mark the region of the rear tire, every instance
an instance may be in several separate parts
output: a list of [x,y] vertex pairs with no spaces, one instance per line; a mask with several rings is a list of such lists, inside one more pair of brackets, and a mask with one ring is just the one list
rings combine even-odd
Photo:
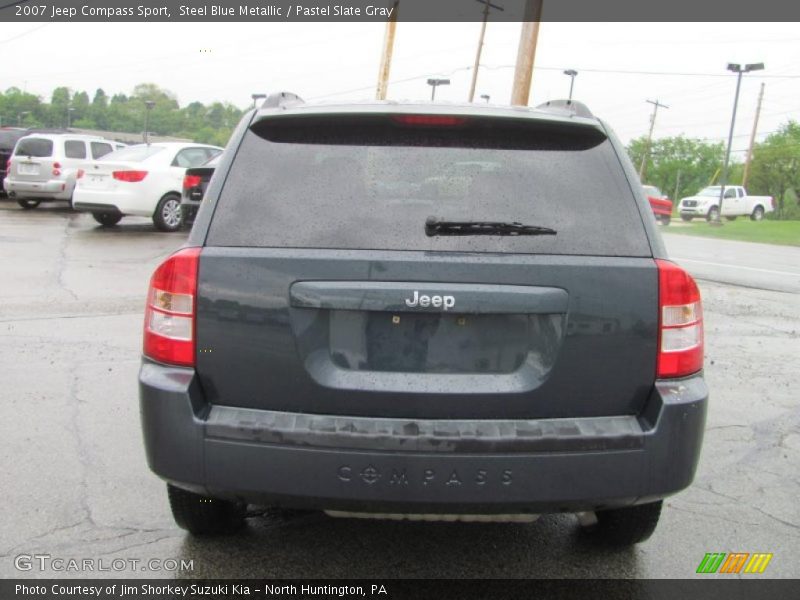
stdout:
[[663,501],[650,503],[617,509],[596,511],[597,523],[586,529],[587,533],[602,543],[618,546],[628,546],[646,541],[655,530],[661,513]]
[[709,209],[709,210],[705,219],[709,222],[719,221],[720,212],[718,207],[714,206]]
[[111,213],[98,213],[94,212],[96,213],[92,213],[93,218],[103,227],[110,227],[116,225],[121,219],[123,215]]
[[686,222],[690,222],[693,220],[693,216],[689,215],[681,215],[681,217],[682,221]]
[[241,528],[244,523],[245,512],[244,507],[228,501],[215,499],[190,492],[167,484],[168,497],[173,517],[177,525],[194,535],[215,535],[231,533]]
[[671,221],[671,217],[669,216],[662,216],[660,220],[662,225],[667,226],[669,225]]
[[21,199],[17,199],[18,205],[22,208],[28,210],[37,208],[40,204],[42,200]]
[[166,194],[159,202],[153,216],[153,221],[155,226],[159,231],[168,232],[174,232],[180,229],[182,220],[181,216],[180,197],[176,194]]
[[761,221],[764,216],[764,208],[761,206],[756,206],[753,211],[750,217],[751,221]]

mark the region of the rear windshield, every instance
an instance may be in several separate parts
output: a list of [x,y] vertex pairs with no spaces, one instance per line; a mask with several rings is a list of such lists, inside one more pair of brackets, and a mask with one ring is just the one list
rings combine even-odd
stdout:
[[39,158],[52,156],[53,148],[53,144],[52,140],[41,138],[23,138],[25,139],[20,139],[16,147],[15,156],[22,156],[39,157]]
[[[447,128],[399,126],[387,117],[365,117],[353,122],[344,117],[322,123],[286,118],[257,123],[243,140],[218,201],[207,239],[208,245],[268,247],[571,254],[626,256],[651,256],[636,203],[613,148],[602,132],[592,129],[542,123],[520,125],[518,121],[478,121]],[[516,222],[556,229],[555,236],[426,236],[425,221],[431,216],[448,221],[483,221]]]
[[105,161],[115,161],[140,162],[145,160],[164,150],[164,147],[160,146],[144,145],[129,146],[101,157]]
[[11,150],[14,146],[19,138],[27,134],[25,131],[18,131],[8,130],[4,131],[0,130],[0,149],[7,150]]

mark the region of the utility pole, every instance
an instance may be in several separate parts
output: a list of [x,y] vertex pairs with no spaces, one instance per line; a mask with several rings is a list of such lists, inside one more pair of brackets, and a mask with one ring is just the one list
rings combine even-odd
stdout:
[[483,18],[475,60],[473,68],[472,77],[469,95],[468,102],[473,102],[477,80],[479,68],[486,28],[490,10],[492,8],[501,11],[505,11],[501,6],[492,4],[489,0],[476,0],[484,4]]
[[526,0],[524,19],[521,32],[511,98],[511,105],[527,106],[529,100],[538,34],[542,11],[543,0]]
[[742,186],[746,187],[749,175],[753,151],[761,109],[765,86],[766,85],[762,82],[760,87],[760,91],[758,99],[756,112],[745,163],[743,173]]
[[675,191],[673,195],[673,201],[675,201],[679,200],[678,196],[679,196],[680,185],[681,173],[680,168],[677,172],[677,179],[675,189]]
[[388,82],[390,71],[393,49],[397,19],[399,8],[399,0],[396,0],[393,5],[392,15],[387,22],[386,26],[383,50],[379,71],[376,95],[376,100],[385,100],[387,96]]
[[644,183],[644,177],[646,173],[646,166],[649,158],[653,134],[657,113],[659,107],[665,108],[669,109],[669,106],[662,104],[657,99],[654,101],[650,100],[646,100],[646,102],[654,105],[654,109],[650,120],[651,122],[646,144],[645,152],[643,156],[639,171],[640,182]]

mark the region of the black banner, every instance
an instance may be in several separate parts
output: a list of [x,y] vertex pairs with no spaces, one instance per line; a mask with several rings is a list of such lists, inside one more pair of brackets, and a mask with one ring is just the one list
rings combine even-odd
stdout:
[[20,599],[41,600],[237,600],[312,599],[325,600],[347,598],[360,598],[396,600],[410,598],[453,599],[457,600],[515,598],[522,600],[545,598],[624,600],[633,599],[673,600],[685,598],[701,598],[709,600],[749,600],[795,598],[800,597],[800,580],[740,579],[717,578],[712,576],[689,580],[373,580],[81,580],[62,579],[0,580],[0,597],[4,600]]
[[[192,0],[22,0],[15,2],[0,0],[0,21],[15,22],[206,22],[381,22],[391,18],[408,22],[466,22],[483,20],[484,0],[220,0],[216,1]],[[540,21],[583,22],[677,22],[745,22],[800,21],[800,3],[784,0],[761,0],[757,3],[738,0],[598,0],[542,0]],[[527,0],[492,0],[491,20],[513,22],[535,19],[537,0]]]

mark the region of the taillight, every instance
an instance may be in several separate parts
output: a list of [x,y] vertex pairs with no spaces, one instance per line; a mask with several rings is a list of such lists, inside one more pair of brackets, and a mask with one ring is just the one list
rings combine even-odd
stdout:
[[53,167],[52,174],[55,176],[60,176],[61,173],[60,168],[61,170],[61,165],[58,161],[53,163]]
[[78,169],[77,173],[76,174],[76,179],[80,179],[84,177],[85,173],[86,172],[82,169]]
[[421,115],[412,114],[408,115],[396,115],[392,117],[394,122],[404,125],[428,127],[453,127],[462,125],[467,122],[467,118],[445,115]]
[[186,190],[197,186],[201,184],[201,177],[198,175],[185,175],[183,182],[183,189]]
[[151,278],[145,315],[143,352],[146,357],[159,362],[184,366],[195,366],[195,341],[194,322],[196,314],[196,298],[198,266],[201,249],[194,247],[180,250],[171,256],[158,267]]
[[701,370],[703,366],[704,336],[701,297],[697,286],[693,278],[681,268],[672,262],[657,259],[659,278],[659,331],[657,373],[657,378],[672,378],[686,376]]
[[125,171],[113,171],[112,175],[114,179],[125,182],[141,182],[145,178],[148,173],[147,171],[133,170],[129,170]]

